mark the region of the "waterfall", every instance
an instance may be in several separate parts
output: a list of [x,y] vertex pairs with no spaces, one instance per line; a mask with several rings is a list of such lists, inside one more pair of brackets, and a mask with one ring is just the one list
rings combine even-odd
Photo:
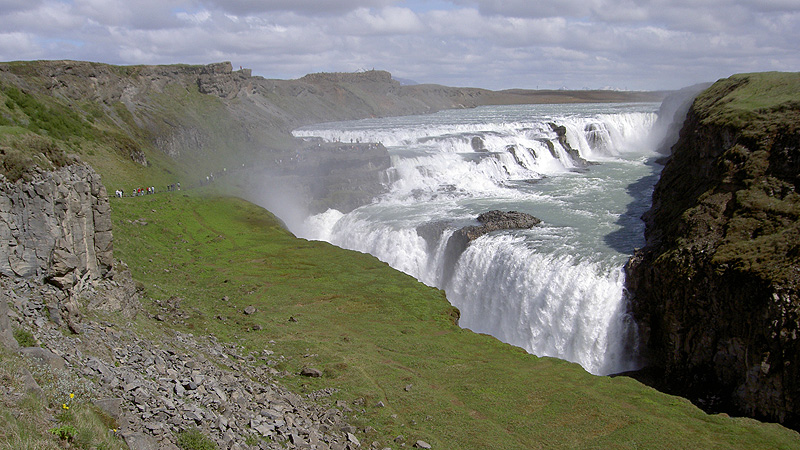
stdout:
[[[310,239],[322,239],[342,247],[371,254],[427,284],[444,289],[450,302],[461,310],[460,326],[491,335],[540,356],[553,356],[581,364],[587,371],[600,375],[635,369],[638,362],[629,319],[625,314],[623,263],[644,232],[638,217],[646,208],[652,184],[636,190],[628,188],[653,173],[649,161],[656,155],[646,139],[656,119],[654,104],[642,105],[544,105],[484,108],[444,112],[431,115],[325,124],[294,131],[295,136],[347,142],[381,142],[391,151],[393,166],[389,193],[374,203],[345,214],[333,210],[310,218],[294,233]],[[447,245],[448,239],[458,228],[475,224],[475,216],[490,209],[519,210],[540,217],[544,223],[529,230],[512,230],[485,234],[457,252]]]

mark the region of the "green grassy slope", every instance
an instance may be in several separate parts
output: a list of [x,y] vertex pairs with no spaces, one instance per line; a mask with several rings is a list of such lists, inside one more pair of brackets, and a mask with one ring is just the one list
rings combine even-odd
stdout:
[[[538,358],[490,337],[457,328],[454,311],[439,290],[429,288],[367,255],[342,250],[325,243],[296,239],[269,213],[242,200],[179,192],[145,197],[113,200],[116,257],[128,263],[135,278],[144,283],[148,308],[169,318],[158,325],[211,334],[255,352],[270,348],[287,357],[279,368],[295,375],[304,365],[324,371],[323,378],[285,377],[282,382],[303,393],[334,386],[340,392],[327,401],[365,399],[353,414],[357,423],[375,428],[365,439],[398,448],[392,439],[401,433],[411,443],[420,438],[441,449],[640,448],[797,448],[800,444],[798,433],[773,425],[703,413],[685,400],[662,394],[628,378],[593,377],[576,365],[549,358]],[[156,305],[171,298],[189,318],[179,319]],[[249,316],[242,312],[250,304],[258,310]],[[142,326],[153,327],[155,322],[141,321]]]

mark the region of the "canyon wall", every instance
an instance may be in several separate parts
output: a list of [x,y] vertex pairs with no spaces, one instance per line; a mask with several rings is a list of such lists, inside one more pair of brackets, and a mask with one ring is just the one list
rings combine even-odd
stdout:
[[716,83],[696,97],[654,192],[652,209],[645,215],[647,244],[630,259],[626,269],[631,311],[639,323],[656,383],[672,393],[686,396],[709,410],[724,411],[783,423],[796,429],[800,424],[800,202],[800,101],[800,74],[741,74]]

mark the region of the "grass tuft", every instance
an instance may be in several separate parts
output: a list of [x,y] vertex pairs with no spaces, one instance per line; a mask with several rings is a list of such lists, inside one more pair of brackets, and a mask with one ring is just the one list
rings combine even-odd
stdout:
[[22,347],[34,347],[39,346],[34,336],[29,331],[22,329],[16,329],[13,331],[13,335],[18,344]]
[[214,442],[204,435],[201,431],[196,428],[182,431],[177,434],[177,445],[184,450],[217,450],[218,446]]

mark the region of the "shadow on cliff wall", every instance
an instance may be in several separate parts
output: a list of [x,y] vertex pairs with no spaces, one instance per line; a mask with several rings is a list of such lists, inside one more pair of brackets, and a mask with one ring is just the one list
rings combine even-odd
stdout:
[[[615,222],[623,228],[606,236],[604,241],[613,249],[626,254],[633,254],[636,243],[641,242],[644,246],[642,216],[651,206],[653,189],[660,176],[666,157],[653,161],[648,164],[652,169],[651,174],[641,178],[627,187],[626,191],[634,200],[628,204],[625,213]],[[691,104],[698,94],[708,87],[711,83],[701,83],[681,89],[670,94],[663,101],[658,112],[658,118],[651,132],[650,141],[657,153],[661,155],[670,155],[672,147],[678,140],[679,134]]]
[[651,207],[653,189],[660,176],[663,165],[655,161],[647,164],[652,169],[650,174],[639,179],[627,187],[626,191],[633,199],[627,206],[625,211],[615,223],[621,226],[617,231],[610,233],[604,237],[605,244],[619,252],[632,255],[637,245],[644,246],[644,225],[641,216]]

